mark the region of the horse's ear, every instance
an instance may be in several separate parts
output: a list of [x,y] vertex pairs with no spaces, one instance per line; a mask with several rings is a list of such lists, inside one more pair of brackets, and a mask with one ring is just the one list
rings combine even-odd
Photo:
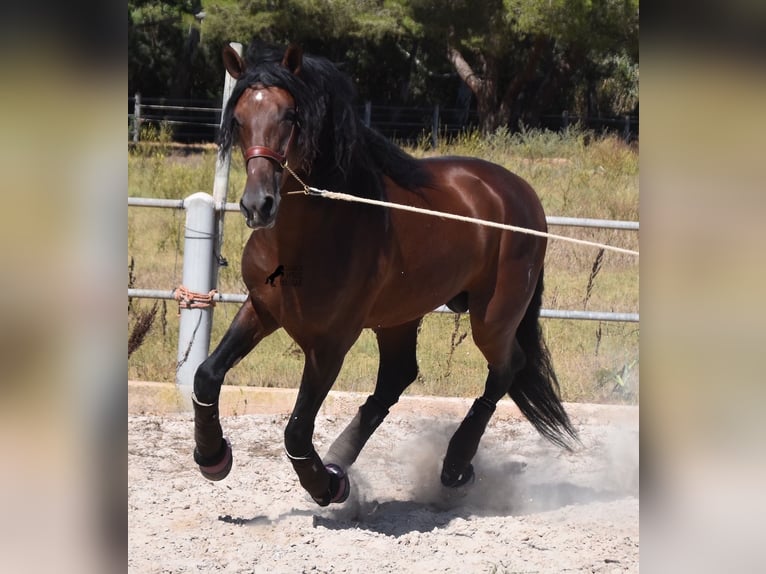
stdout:
[[295,75],[299,75],[302,68],[302,64],[303,50],[298,44],[290,44],[285,53],[281,65],[286,68]]
[[244,61],[234,48],[228,44],[224,47],[222,55],[224,66],[227,72],[236,80],[240,78],[244,74],[246,66]]

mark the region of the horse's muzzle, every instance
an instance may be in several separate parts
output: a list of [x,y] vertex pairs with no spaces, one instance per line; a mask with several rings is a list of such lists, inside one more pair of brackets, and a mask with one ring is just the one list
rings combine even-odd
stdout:
[[260,200],[248,205],[243,197],[240,202],[240,210],[245,219],[247,226],[252,229],[267,228],[271,228],[275,224],[278,204],[278,196],[264,195]]

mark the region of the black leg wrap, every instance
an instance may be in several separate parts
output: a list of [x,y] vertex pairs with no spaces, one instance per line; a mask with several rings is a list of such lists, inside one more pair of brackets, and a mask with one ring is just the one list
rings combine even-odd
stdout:
[[373,396],[369,396],[367,400],[358,410],[354,418],[332,444],[325,458],[329,462],[335,463],[343,467],[347,467],[353,464],[368,440],[387,415],[389,411]]
[[195,461],[202,466],[211,466],[220,461],[225,443],[219,418],[218,402],[211,405],[204,405],[192,400],[195,416],[195,423],[194,435],[196,447],[194,454]]
[[443,465],[441,476],[441,481],[445,486],[452,487],[461,486],[473,478],[473,469],[471,461],[476,453],[481,438],[491,417],[495,410],[495,404],[483,397],[475,400],[469,412],[458,428],[450,441]]
[[194,459],[197,464],[202,475],[209,480],[216,481],[224,479],[229,473],[232,467],[233,461],[230,445],[222,436],[222,431],[218,415],[218,404],[200,404],[193,396],[193,404],[195,412],[195,441],[196,445],[193,454]]

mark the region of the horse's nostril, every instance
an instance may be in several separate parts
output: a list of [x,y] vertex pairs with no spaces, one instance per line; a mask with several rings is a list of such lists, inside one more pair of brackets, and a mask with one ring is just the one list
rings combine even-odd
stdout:
[[250,212],[245,205],[242,199],[240,201],[240,210],[242,214],[246,219],[250,219],[251,218],[251,214]]
[[271,215],[274,207],[274,199],[267,195],[264,199],[259,211],[263,217],[267,218]]

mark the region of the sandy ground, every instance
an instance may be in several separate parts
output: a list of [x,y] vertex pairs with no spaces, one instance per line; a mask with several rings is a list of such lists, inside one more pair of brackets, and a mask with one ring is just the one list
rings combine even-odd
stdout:
[[[639,545],[638,452],[638,408],[572,405],[569,412],[581,435],[583,449],[567,454],[541,440],[529,423],[510,410],[500,410],[491,422],[475,460],[477,482],[457,492],[440,487],[438,475],[448,440],[462,418],[454,415],[455,400],[441,410],[438,401],[421,408],[415,399],[389,415],[350,470],[352,493],[346,504],[320,508],[303,492],[282,450],[282,434],[288,415],[283,412],[224,416],[224,431],[233,446],[234,466],[228,478],[218,484],[205,481],[192,461],[193,419],[189,412],[149,413],[145,405],[130,409],[129,419],[129,572],[250,572],[287,573],[314,572],[380,573],[423,572],[638,572]],[[316,421],[315,445],[322,454],[356,410],[345,408],[325,411]],[[457,401],[460,409],[471,401]]]

